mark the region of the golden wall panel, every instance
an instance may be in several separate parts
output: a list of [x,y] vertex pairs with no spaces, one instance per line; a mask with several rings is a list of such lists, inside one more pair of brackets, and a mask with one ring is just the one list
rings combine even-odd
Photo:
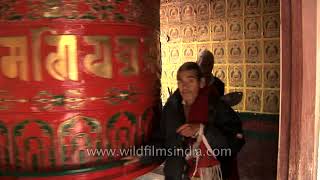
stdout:
[[246,17],[245,20],[245,38],[248,39],[256,39],[261,37],[261,16],[257,16],[253,17]]
[[243,93],[243,97],[242,100],[238,105],[234,106],[233,107],[233,108],[238,110],[240,111],[244,111],[244,110],[246,111],[245,107],[244,103],[245,105],[246,93],[245,89],[241,88],[231,88],[227,91],[230,92],[241,92]]
[[211,18],[214,19],[221,18],[225,18],[226,16],[226,5],[225,0],[213,0],[211,4]]
[[199,22],[197,25],[197,41],[209,41],[210,39],[210,25],[206,22]]
[[279,112],[280,96],[280,92],[277,90],[265,90],[263,94],[263,98],[264,102],[263,107],[263,112],[273,113],[277,113]]
[[244,5],[242,0],[227,0],[227,4],[228,10],[227,10],[229,18],[230,17],[235,16],[239,16],[243,15],[243,7]]
[[164,59],[169,57],[168,49],[168,45],[163,43],[161,46],[161,58]]
[[195,21],[196,17],[196,8],[194,4],[195,3],[193,3],[189,1],[185,2],[184,1],[181,5],[182,9],[182,13],[181,18],[183,23],[185,23],[191,21],[191,22]]
[[265,15],[263,18],[263,25],[264,37],[268,38],[279,37],[280,35],[280,16],[277,14],[273,15]]
[[201,0],[197,2],[197,6],[196,9],[197,15],[196,17],[197,21],[208,20],[209,18],[210,13],[209,12],[210,7],[209,2],[210,1],[205,0]]
[[175,44],[171,44],[168,46],[169,52],[170,58],[169,56],[170,61],[169,62],[173,64],[177,64],[180,63],[181,50],[180,45],[181,44],[177,44],[177,43]]
[[165,24],[168,23],[168,6],[164,4],[162,6],[161,4],[160,11],[160,22],[161,24]]
[[160,20],[161,20],[160,26],[161,32],[160,34],[162,62],[162,93],[166,93],[162,96],[164,103],[168,95],[168,88],[174,91],[177,87],[176,76],[176,71],[183,62],[192,61],[196,61],[200,51],[206,49],[211,50],[214,55],[215,63],[213,74],[222,80],[225,84],[226,92],[230,92],[239,91],[244,93],[242,102],[233,108],[242,111],[273,114],[278,114],[279,107],[280,65],[280,9],[279,0],[161,0]]
[[264,87],[269,88],[279,88],[280,86],[280,65],[264,65]]
[[213,41],[218,41],[225,40],[226,38],[226,20],[224,19],[218,19],[220,20],[212,21],[210,27],[211,25],[211,36]]
[[166,86],[164,85],[167,84],[169,80],[168,69],[163,67],[164,69],[162,72],[161,77],[162,75],[162,84],[161,82],[162,87]]
[[182,46],[183,54],[182,54],[185,60],[186,59],[195,59],[197,56],[197,49],[195,44],[183,44]]
[[251,15],[256,15],[261,14],[261,9],[262,5],[261,0],[246,0],[245,3],[245,14],[246,16]]
[[253,40],[255,41],[246,41],[245,44],[245,62],[248,63],[261,63],[262,59],[262,45],[261,41],[257,40]]
[[169,38],[169,29],[167,24],[160,24],[160,30],[161,28],[160,35],[160,42],[162,47],[168,42]]
[[280,0],[263,0],[263,9],[264,13],[278,13],[280,8]]
[[249,111],[255,111],[253,112],[260,111],[262,104],[262,90],[252,89],[246,89],[246,107],[245,109]]
[[185,42],[192,42],[196,39],[197,35],[197,25],[195,24],[182,24],[181,28],[182,30],[182,41]]
[[179,25],[171,25],[173,26],[168,26],[169,31],[168,29],[169,42],[171,43],[176,42],[180,42],[181,40],[181,30]]
[[228,45],[228,63],[243,63],[244,55],[244,50],[243,41],[238,41],[234,42],[229,42]]
[[228,72],[229,86],[234,87],[243,87],[244,85],[244,69],[243,65],[229,65],[228,70]]
[[265,40],[264,43],[264,62],[267,63],[280,63],[280,41],[278,40]]
[[246,83],[247,87],[261,87],[262,85],[262,65],[246,65]]
[[229,18],[227,24],[228,22],[227,28],[228,26],[227,35],[229,40],[238,40],[243,39],[243,34],[244,30],[243,23],[243,18]]
[[212,52],[214,55],[214,63],[217,64],[221,64],[226,63],[226,55],[227,57],[226,48],[226,44],[224,43],[213,43],[212,46]]
[[166,0],[167,3],[178,3],[182,0]]
[[227,82],[227,73],[228,75],[227,70],[227,65],[216,65],[213,70],[214,77],[215,76],[217,77],[224,82]]
[[164,86],[162,83],[161,90],[162,88],[161,93],[161,99],[165,99],[165,100],[169,98],[169,93],[165,90],[167,90],[168,86]]
[[179,23],[180,21],[180,19],[181,15],[180,17],[181,12],[180,3],[171,3],[167,5],[168,7],[168,22],[171,23]]

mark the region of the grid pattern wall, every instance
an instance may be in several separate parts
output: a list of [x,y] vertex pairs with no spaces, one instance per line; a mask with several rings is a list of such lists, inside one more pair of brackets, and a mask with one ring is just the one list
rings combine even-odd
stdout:
[[176,81],[176,72],[180,65],[187,61],[195,61],[200,51],[204,49],[211,50],[215,57],[215,63],[213,74],[221,79],[226,84],[226,92],[240,91],[244,93],[243,101],[234,108],[242,112],[252,112],[270,114],[278,114],[279,111],[280,93],[280,7],[279,0],[161,0],[160,17],[161,41],[162,67],[162,99],[164,103],[169,95],[168,89],[174,90],[177,88]]

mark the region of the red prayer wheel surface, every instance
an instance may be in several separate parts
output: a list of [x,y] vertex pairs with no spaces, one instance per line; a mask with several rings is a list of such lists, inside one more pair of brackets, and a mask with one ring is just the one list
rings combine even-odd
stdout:
[[131,179],[151,170],[154,165],[144,166],[140,162],[124,166],[123,155],[118,152],[114,155],[92,155],[88,151],[99,149],[118,150],[140,145],[147,140],[150,133],[152,123],[160,103],[160,62],[159,31],[159,0],[5,0],[1,0],[0,5],[0,178],[42,179]]

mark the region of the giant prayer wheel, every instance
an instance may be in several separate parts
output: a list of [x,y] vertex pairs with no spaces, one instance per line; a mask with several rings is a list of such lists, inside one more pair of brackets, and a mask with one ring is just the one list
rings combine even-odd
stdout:
[[109,149],[118,150],[140,145],[147,141],[152,128],[152,122],[156,120],[160,98],[159,0],[0,0],[0,179],[81,179],[85,180],[98,179],[131,179],[150,171],[155,165],[144,165],[140,162],[126,165],[122,155],[90,155],[87,150],[102,149]]

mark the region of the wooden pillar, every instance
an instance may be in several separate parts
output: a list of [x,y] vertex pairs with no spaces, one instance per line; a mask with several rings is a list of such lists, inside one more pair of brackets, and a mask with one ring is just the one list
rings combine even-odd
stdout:
[[281,96],[280,119],[279,153],[278,160],[278,179],[310,180],[315,179],[316,170],[317,144],[315,142],[317,129],[315,117],[316,81],[316,4],[316,0],[281,0],[281,19],[282,23],[281,32],[281,47],[282,51],[281,60]]

